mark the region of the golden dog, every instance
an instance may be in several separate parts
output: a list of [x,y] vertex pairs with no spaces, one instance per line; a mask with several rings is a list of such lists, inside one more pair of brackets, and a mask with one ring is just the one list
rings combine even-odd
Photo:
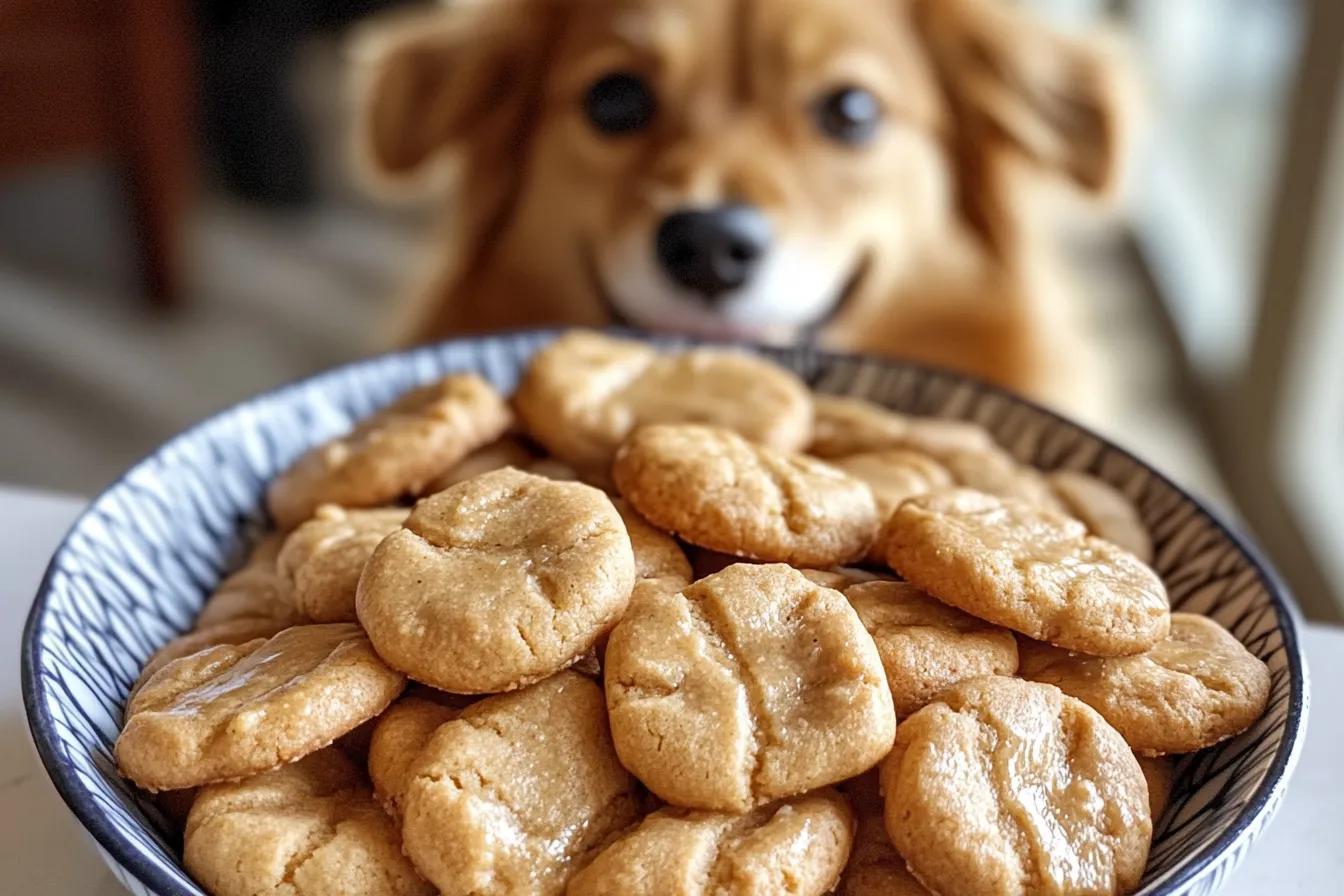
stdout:
[[413,184],[439,160],[453,163],[453,209],[429,285],[419,291],[407,342],[527,326],[611,324],[774,343],[815,337],[824,345],[904,357],[967,372],[1058,405],[1079,403],[1078,336],[1067,322],[1068,301],[1056,284],[1051,236],[1022,193],[1042,173],[1102,197],[1118,178],[1124,119],[1119,79],[1109,59],[1091,46],[1050,32],[998,0],[460,0],[376,31],[363,47],[361,145],[365,168],[384,184]]

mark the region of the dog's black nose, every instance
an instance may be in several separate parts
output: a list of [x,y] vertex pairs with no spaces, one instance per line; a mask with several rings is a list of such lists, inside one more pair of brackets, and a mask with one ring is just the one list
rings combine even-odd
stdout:
[[748,282],[769,248],[772,237],[770,223],[757,209],[744,205],[732,205],[712,209],[679,211],[670,215],[661,223],[656,236],[656,251],[660,264],[671,278],[711,302]]

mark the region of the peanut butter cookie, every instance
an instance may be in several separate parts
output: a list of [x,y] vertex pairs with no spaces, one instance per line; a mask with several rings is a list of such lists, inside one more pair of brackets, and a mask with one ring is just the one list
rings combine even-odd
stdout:
[[204,628],[199,628],[173,639],[149,657],[128,697],[128,702],[157,671],[172,661],[186,657],[215,646],[242,644],[259,638],[264,639],[272,637],[290,626],[279,620],[256,617],[252,618],[243,617],[218,623]]
[[693,425],[652,425],[640,429],[620,448],[612,472],[619,491],[650,523],[696,545],[739,556],[809,567],[823,567],[851,562],[864,556],[875,538],[879,523],[872,492],[864,483],[822,462],[757,445],[726,429]]
[[513,400],[530,433],[554,455],[580,469],[607,470],[618,446],[639,426],[652,423],[706,423],[733,429],[749,440],[787,451],[800,450],[811,437],[812,399],[804,383],[795,374],[767,360],[742,352],[705,348],[663,354],[645,343],[613,338],[587,331],[573,331],[559,338],[535,355]]
[[374,552],[358,585],[357,614],[381,657],[419,682],[455,693],[491,693],[519,688],[568,667],[589,651],[623,613],[636,577],[631,542],[621,517],[605,494],[584,484],[554,481],[508,468],[479,476],[420,501],[401,530],[386,538]]
[[1083,523],[1043,508],[970,490],[956,490],[911,498],[895,511],[884,530],[886,559],[894,570],[938,599],[978,617],[1059,646],[1098,655],[1129,655],[1143,652],[1168,635],[1169,609],[1165,588],[1154,572],[1132,555],[1110,543],[1088,535]]
[[692,581],[692,570],[690,562],[674,538],[650,524],[622,499],[615,499],[613,503],[625,524],[631,542],[635,564],[636,579],[669,579],[688,584]]
[[1145,866],[1152,830],[1145,781],[1135,757],[1121,738],[1095,711],[1051,686],[994,676],[964,681],[900,724],[894,749],[881,768],[886,826],[895,846],[917,878],[932,891],[963,896],[1025,896],[1029,894],[1124,894],[1136,888]]
[[795,896],[820,896],[834,888],[850,850],[853,823],[849,809],[840,795],[828,789],[762,807],[743,815],[728,815],[675,808],[658,810],[604,850],[570,881],[566,896],[772,896],[785,893]]
[[937,458],[948,451],[987,451],[995,449],[996,445],[989,433],[974,423],[952,419],[913,417],[895,412],[869,401],[854,397],[819,394],[813,396],[815,412],[813,439],[807,453],[824,458],[838,458],[856,454],[893,450],[912,450]]
[[1150,757],[1136,754],[1142,772],[1147,783],[1150,809],[1154,826],[1161,817],[1169,803],[1174,783],[1175,770],[1173,761],[1167,756]]
[[507,467],[526,469],[532,464],[540,460],[523,440],[515,436],[506,435],[498,440],[476,450],[434,478],[424,489],[424,495],[433,494],[482,474]]
[[310,518],[319,505],[329,503],[347,507],[373,507],[391,503],[399,498],[420,493],[433,478],[474,451],[500,437],[512,421],[505,400],[482,378],[474,374],[454,374],[437,382],[416,388],[358,424],[350,433],[310,450],[273,481],[267,492],[267,504],[279,528],[290,529]]
[[242,619],[259,619],[282,623],[286,626],[309,622],[294,606],[289,594],[289,582],[277,573],[276,562],[283,540],[279,535],[271,534],[259,540],[242,567],[221,582],[207,600],[196,621],[196,628],[202,629]]
[[401,850],[401,838],[392,820],[377,806],[360,771],[337,749],[324,749],[294,763],[237,783],[217,784],[203,789],[194,803],[186,825],[184,860],[187,870],[212,896],[255,896],[264,892],[297,896],[434,896],[434,888],[418,874]]
[[605,680],[614,741],[622,762],[662,800],[688,808],[737,812],[846,779],[876,764],[891,746],[896,718],[876,647],[842,594],[813,584],[799,572],[781,564],[737,564],[679,591],[646,589],[610,636],[605,659]]
[[421,752],[440,726],[459,717],[461,709],[407,694],[395,703],[377,719],[369,749],[368,768],[375,796],[387,812],[400,823],[403,813],[403,802],[413,769]]
[[1065,508],[1056,497],[1044,475],[1033,468],[1020,463],[999,448],[986,451],[957,451],[945,453],[938,458],[948,471],[957,485],[1000,497],[1018,500],[1058,512],[1064,512]]
[[1133,554],[1144,563],[1151,564],[1153,557],[1152,538],[1132,502],[1117,490],[1101,480],[1083,473],[1068,471],[1052,473],[1048,478],[1049,485],[1068,513],[1083,522],[1092,534],[1116,544]]
[[965,679],[986,675],[1013,675],[1018,663],[1016,639],[1011,631],[985,622],[939,601],[909,583],[880,581],[849,587],[844,593],[873,639],[882,660],[898,717],[910,715],[934,699],[941,691]]
[[837,893],[841,896],[931,896],[930,892],[910,873],[903,858],[897,852],[886,830],[883,815],[883,800],[879,790],[879,776],[875,770],[845,783],[842,790],[850,800],[857,822],[853,847]]
[[290,600],[298,611],[316,622],[356,622],[355,602],[358,582],[365,565],[377,546],[384,538],[400,529],[411,511],[407,508],[346,509],[333,505],[324,505],[318,508],[313,518],[303,523],[287,537],[277,559],[277,572],[289,582]]
[[147,791],[179,789],[246,777],[298,759],[327,745],[385,709],[405,686],[405,678],[385,665],[356,625],[332,624],[289,628],[269,640],[258,639],[241,645],[221,645],[169,663],[147,681],[126,709],[127,720],[114,749],[121,772]]
[[1170,635],[1146,652],[1135,656],[1106,658],[1082,655],[1036,643],[1023,643],[1022,677],[1054,685],[1097,710],[1140,754],[1192,753],[1243,732],[1264,712],[1270,689],[1269,668],[1215,621],[1196,614],[1171,613]]
[[446,896],[548,896],[563,893],[569,878],[614,836],[640,817],[635,783],[617,759],[611,744],[601,688],[574,672],[563,672],[518,692],[486,698],[465,709],[459,718],[440,726],[420,754],[406,791],[403,830],[406,851],[417,867]]

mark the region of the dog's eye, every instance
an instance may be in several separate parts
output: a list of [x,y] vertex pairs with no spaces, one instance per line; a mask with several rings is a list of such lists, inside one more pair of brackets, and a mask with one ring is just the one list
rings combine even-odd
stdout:
[[815,113],[817,124],[822,133],[836,141],[852,145],[862,144],[873,137],[882,119],[881,104],[871,92],[858,87],[843,87],[827,94],[818,102]]
[[585,111],[592,125],[602,133],[615,136],[634,133],[648,127],[656,112],[656,99],[648,84],[639,76],[626,72],[614,72],[601,77],[588,88],[585,97]]

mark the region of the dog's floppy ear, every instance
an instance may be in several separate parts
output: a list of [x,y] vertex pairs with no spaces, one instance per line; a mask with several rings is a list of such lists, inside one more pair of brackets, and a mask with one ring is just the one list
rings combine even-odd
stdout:
[[1091,195],[1105,195],[1115,186],[1122,166],[1127,105],[1123,96],[1123,79],[1116,62],[1097,47],[1052,31],[1011,7],[1007,0],[915,0],[913,11],[952,107],[953,127],[967,132],[958,137],[996,144],[998,151],[1009,150],[1043,169],[1060,174]]
[[515,153],[526,118],[535,111],[535,90],[545,15],[530,0],[457,0],[453,4],[374,25],[356,40],[356,101],[359,107],[358,142],[363,167],[378,180],[394,183],[412,177],[446,150],[462,146],[479,153]]

